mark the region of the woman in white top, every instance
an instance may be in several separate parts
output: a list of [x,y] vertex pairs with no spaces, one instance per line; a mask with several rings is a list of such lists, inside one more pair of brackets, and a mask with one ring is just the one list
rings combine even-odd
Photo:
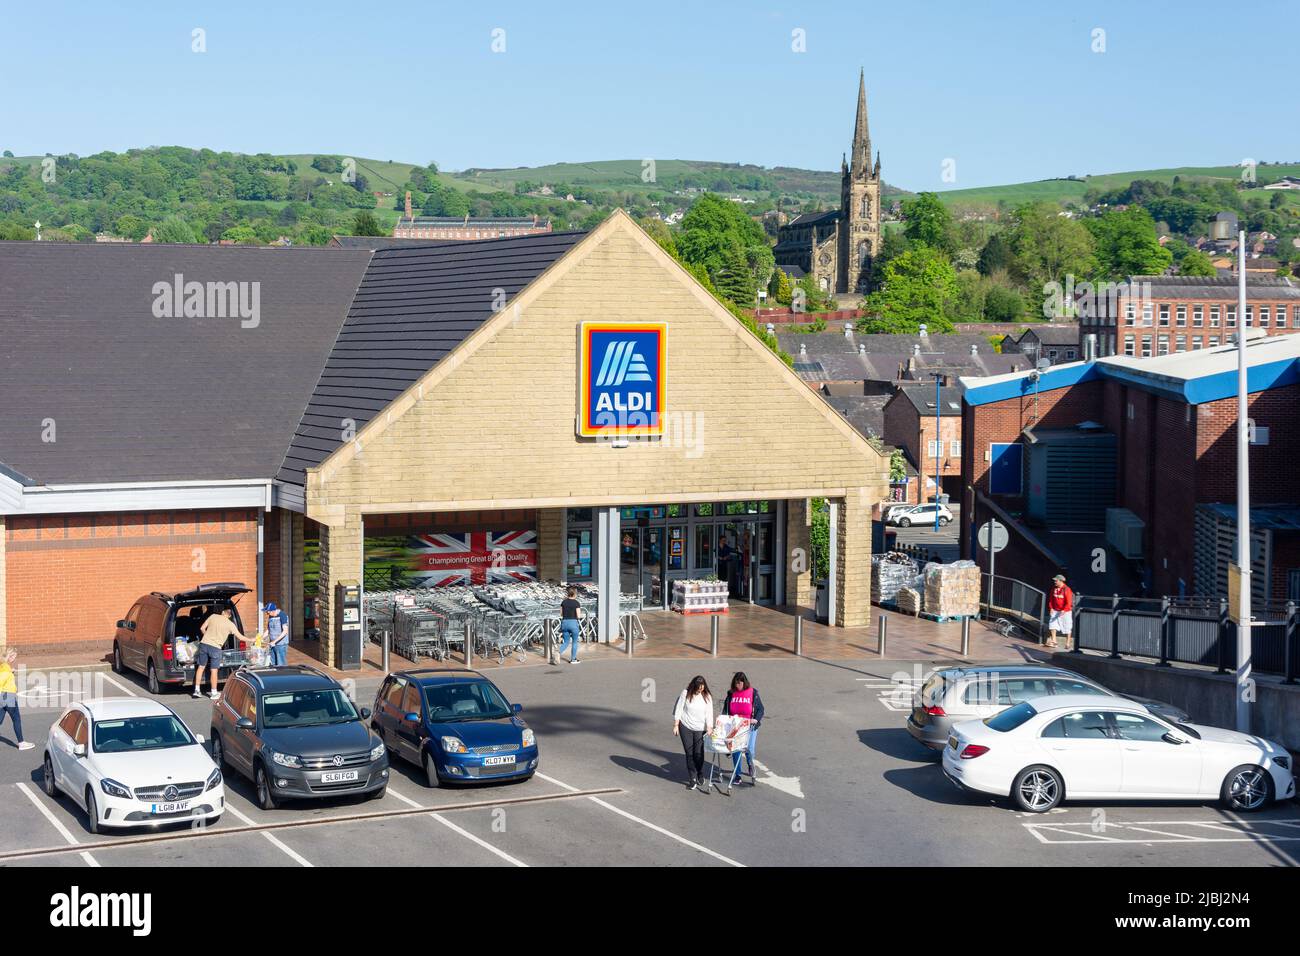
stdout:
[[696,789],[706,795],[710,792],[703,773],[704,761],[704,736],[712,731],[714,723],[713,701],[705,677],[696,675],[680,694],[673,712],[673,733],[680,737],[686,757],[688,781],[687,789]]

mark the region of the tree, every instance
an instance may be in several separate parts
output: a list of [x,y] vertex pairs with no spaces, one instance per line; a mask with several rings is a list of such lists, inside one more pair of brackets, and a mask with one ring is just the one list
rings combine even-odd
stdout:
[[185,221],[176,216],[169,216],[152,230],[154,241],[160,243],[170,243],[193,244],[198,241],[193,230]]
[[1026,307],[1023,299],[1018,292],[1005,286],[995,284],[989,288],[985,301],[985,320],[992,322],[1013,322],[1023,319]]
[[905,223],[904,234],[910,242],[920,243],[950,254],[955,250],[952,217],[947,207],[933,192],[921,192],[914,198],[902,200],[902,213]]
[[874,314],[860,321],[859,330],[869,333],[915,333],[923,323],[931,333],[952,332],[952,323],[947,317],[958,294],[956,274],[948,260],[940,251],[924,245],[917,245],[890,262],[885,270],[883,287],[870,295],[866,301],[867,309]]
[[753,307],[755,300],[755,287],[754,276],[739,245],[732,244],[725,252],[722,265],[715,277],[715,284],[720,295],[724,298],[742,307]]
[[1000,233],[994,233],[981,250],[976,267],[981,275],[989,276],[996,272],[1010,270],[1013,258],[1013,253],[1009,245]]
[[354,216],[352,224],[352,235],[361,236],[385,236],[389,233],[379,222],[372,212],[359,212]]
[[1159,244],[1152,215],[1140,206],[1131,206],[1123,210],[1111,210],[1098,217],[1086,220],[1086,227],[1094,237],[1098,279],[1122,280],[1131,275],[1159,275],[1172,263],[1172,253]]
[[341,172],[342,168],[340,158],[336,156],[322,155],[314,158],[311,164],[312,167],[322,172],[328,174]]
[[[710,193],[698,198],[683,218],[676,241],[677,249],[683,261],[703,266],[716,284],[721,284],[720,273],[734,252],[739,251],[752,275],[747,285],[754,288],[767,282],[774,265],[774,258],[762,226],[747,215],[739,205]],[[741,302],[747,307],[751,302]]]
[[767,289],[771,300],[780,305],[789,306],[792,301],[794,287],[787,272],[780,268],[775,268]]
[[141,217],[131,214],[127,214],[118,218],[114,226],[114,231],[116,235],[138,241],[142,239],[148,234],[149,224]]
[[255,231],[250,225],[242,224],[227,230],[221,237],[224,241],[233,242],[240,245],[258,245],[258,239]]
[[1058,207],[1054,203],[1037,202],[1022,205],[1013,211],[1012,224],[1005,237],[1012,253],[1011,272],[1015,279],[1030,289],[1040,289],[1046,294],[1048,284],[1055,282],[1064,285],[1067,275],[1080,279],[1092,275],[1096,266],[1093,236],[1079,221],[1061,215]]
[[1187,252],[1183,257],[1178,268],[1179,275],[1189,276],[1212,277],[1216,275],[1217,271],[1208,255],[1202,251],[1193,249]]
[[298,236],[298,240],[301,244],[315,246],[325,246],[332,240],[332,232],[327,228],[318,224],[312,224],[303,229]]

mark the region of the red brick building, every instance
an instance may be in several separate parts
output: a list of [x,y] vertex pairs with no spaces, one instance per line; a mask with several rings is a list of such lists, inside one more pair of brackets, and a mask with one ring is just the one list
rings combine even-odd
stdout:
[[[993,516],[1012,525],[1012,545],[997,558],[999,572],[1041,584],[1055,567],[1066,572],[1076,590],[1086,593],[1220,594],[1235,531],[1232,506],[1236,500],[1236,349],[1230,346],[1189,354],[1140,359],[1120,356],[1056,367],[1034,374],[963,379],[962,555],[971,556],[975,526]],[[1300,451],[1300,336],[1257,336],[1248,342],[1250,415],[1255,427],[1251,451],[1252,533],[1256,540],[1256,585],[1260,600],[1286,600],[1300,589],[1300,524],[1290,525],[1292,515],[1300,517],[1294,474]],[[1124,509],[1141,522],[1140,554],[1127,558],[1106,535],[1107,509]]]
[[404,214],[395,225],[392,237],[400,239],[455,240],[472,240],[493,239],[547,233],[552,231],[551,222],[535,216],[527,217],[472,217],[468,214],[462,217],[418,216],[413,214],[410,193],[406,194]]
[[934,478],[937,462],[942,492],[956,497],[960,489],[961,461],[961,409],[960,390],[952,385],[938,388],[938,434],[936,439],[936,389],[932,384],[901,385],[884,406],[884,442],[902,449],[907,460],[919,474],[919,480],[908,482],[907,500],[920,503],[934,493]]

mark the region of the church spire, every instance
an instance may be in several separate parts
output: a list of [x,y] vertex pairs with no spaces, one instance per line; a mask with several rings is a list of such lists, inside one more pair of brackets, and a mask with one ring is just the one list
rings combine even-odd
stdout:
[[871,175],[871,148],[868,121],[864,71],[860,71],[860,79],[855,127],[852,149],[852,174],[855,179],[866,178]]

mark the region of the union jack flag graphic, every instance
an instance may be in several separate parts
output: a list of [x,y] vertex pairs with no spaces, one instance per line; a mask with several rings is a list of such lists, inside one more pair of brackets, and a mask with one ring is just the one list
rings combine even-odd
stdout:
[[412,573],[419,586],[432,587],[537,579],[537,543],[535,530],[525,531],[444,533],[417,535],[411,537],[408,544],[412,557]]

